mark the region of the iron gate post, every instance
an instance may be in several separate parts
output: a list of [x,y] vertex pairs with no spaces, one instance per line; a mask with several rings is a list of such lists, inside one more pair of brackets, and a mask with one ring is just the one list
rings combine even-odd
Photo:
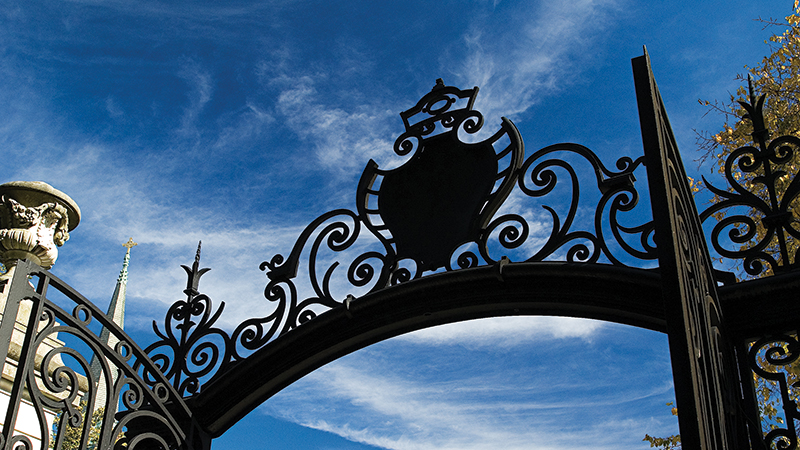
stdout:
[[741,448],[748,439],[736,422],[739,402],[738,370],[733,357],[733,348],[726,335],[724,319],[717,294],[715,277],[700,220],[662,100],[653,76],[646,49],[645,54],[632,60],[634,77],[655,229],[667,329],[682,444],[685,449],[720,450]]

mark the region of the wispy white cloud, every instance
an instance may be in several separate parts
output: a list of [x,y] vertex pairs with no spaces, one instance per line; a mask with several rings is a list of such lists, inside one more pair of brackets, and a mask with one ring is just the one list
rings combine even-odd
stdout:
[[247,102],[245,106],[241,111],[237,111],[231,119],[232,123],[225,126],[220,130],[218,135],[212,145],[214,149],[222,151],[230,151],[234,150],[239,146],[248,141],[263,135],[269,130],[269,126],[275,122],[275,116],[254,102]]
[[[238,205],[221,206],[215,201],[195,201],[192,190],[178,189],[180,181],[162,177],[166,166],[174,163],[162,156],[149,163],[145,160],[138,164],[119,166],[118,159],[119,147],[110,144],[82,142],[41,127],[29,136],[23,133],[6,140],[6,147],[12,154],[21,153],[36,164],[15,165],[7,180],[42,180],[67,193],[77,202],[83,213],[81,224],[71,233],[72,237],[60,250],[60,257],[52,270],[101,307],[109,300],[125,249],[120,246],[130,237],[140,244],[133,249],[128,286],[129,305],[132,311],[148,310],[152,313],[142,317],[131,316],[128,321],[129,329],[149,329],[151,320],[166,313],[169,304],[182,298],[187,276],[179,265],[191,265],[198,242],[203,241],[202,265],[214,269],[203,278],[201,289],[218,304],[224,300],[228,305],[219,325],[232,329],[239,322],[270,308],[262,294],[267,280],[257,266],[277,253],[286,253],[302,229],[301,225],[271,223],[266,216],[244,221],[237,213]],[[13,130],[27,129],[21,124]]]
[[[439,359],[412,358],[407,365],[390,358],[391,350],[367,352],[324,367],[265,404],[262,411],[312,428],[331,432],[351,440],[383,448],[400,450],[429,448],[456,449],[504,448],[515,449],[585,448],[590,449],[635,448],[645,432],[657,432],[665,428],[648,414],[635,419],[620,413],[642,402],[655,401],[669,394],[671,387],[668,377],[656,377],[648,384],[635,374],[628,375],[629,384],[623,384],[610,370],[606,375],[594,369],[575,371],[566,366],[563,376],[558,369],[549,375],[539,369],[527,374],[511,367],[474,366],[459,369],[456,376],[428,365],[438,360],[445,367],[452,367],[452,355],[442,352],[442,347],[417,348],[417,352],[439,354]],[[400,353],[393,356],[411,358],[410,354]],[[461,355],[474,364],[477,359]]]
[[[0,122],[0,140],[3,144],[4,178],[0,183],[15,180],[42,180],[71,195],[83,211],[83,220],[61,251],[53,271],[102,308],[110,298],[125,249],[120,245],[132,236],[139,244],[132,252],[128,291],[130,312],[127,327],[133,331],[150,329],[150,320],[163,318],[169,304],[183,297],[186,276],[179,265],[191,265],[198,241],[203,241],[202,265],[214,269],[204,277],[201,287],[216,303],[227,302],[221,325],[229,328],[260,311],[266,279],[257,265],[277,253],[286,253],[304,225],[292,224],[259,208],[244,218],[241,211],[249,206],[228,200],[240,191],[224,186],[241,182],[241,191],[248,192],[260,189],[241,180],[203,178],[196,174],[223,149],[242,158],[248,152],[241,147],[262,135],[273,120],[271,113],[256,100],[246,101],[244,106],[217,121],[202,118],[217,89],[214,71],[200,60],[186,57],[154,78],[183,79],[181,103],[173,106],[180,116],[164,118],[165,127],[172,126],[165,140],[156,142],[127,128],[132,122],[149,120],[125,109],[130,98],[109,94],[98,98],[96,105],[99,115],[122,120],[108,132],[93,135],[71,125],[73,117],[62,117],[60,106],[35,88],[36,83],[46,85],[52,80],[37,79],[29,68],[18,70],[8,64],[0,66],[0,71],[8,75],[0,85],[0,96],[9,109],[8,119]],[[214,171],[227,164],[238,164],[238,158],[220,162],[212,160]]]
[[112,96],[107,97],[105,102],[107,111],[110,117],[115,118],[120,117],[124,115],[124,111],[123,111],[118,103]]
[[590,340],[594,334],[601,330],[606,323],[592,320],[561,317],[508,317],[502,318],[476,320],[429,328],[404,335],[398,338],[410,342],[431,345],[464,345],[471,348],[480,347],[505,348],[521,345],[528,345],[532,342],[563,338],[578,338]]
[[283,85],[276,103],[277,110],[299,137],[313,146],[318,162],[323,166],[335,172],[348,172],[364,166],[369,158],[384,157],[391,152],[393,142],[387,125],[390,118],[396,114],[380,103],[375,104],[332,106],[327,103],[317,89],[317,76],[306,75],[294,78],[281,77],[273,82]]
[[[609,13],[617,7],[617,0],[582,0],[568,3],[550,2],[540,2],[527,8],[513,8],[514,17],[502,16],[477,22],[464,35],[462,64],[452,64],[458,83],[465,86],[477,85],[481,87],[479,107],[488,119],[497,120],[501,115],[510,116],[521,113],[559,89],[563,89],[580,77],[587,66],[579,64],[591,58],[585,51],[590,41],[610,23]],[[455,57],[450,57],[446,62],[450,65]],[[500,25],[499,20],[507,21]]]
[[[501,115],[510,116],[522,113],[542,99],[564,88],[583,75],[589,55],[585,55],[585,48],[610,22],[609,13],[617,7],[617,0],[582,0],[566,5],[544,2],[525,8],[513,8],[513,16],[508,12],[486,15],[478,14],[469,29],[463,30],[461,44],[448,43],[449,50],[438,61],[440,71],[451,72],[456,77],[445,81],[461,87],[481,86],[476,107],[484,113],[487,123],[481,136],[494,133]],[[400,132],[397,112],[407,108],[412,104],[393,104],[381,90],[387,87],[379,81],[363,88],[358,102],[346,101],[340,96],[327,97],[329,88],[323,91],[323,85],[332,83],[332,78],[361,81],[373,66],[372,56],[354,50],[358,43],[337,44],[332,51],[342,57],[335,63],[325,63],[302,67],[292,60],[291,51],[275,50],[272,54],[278,61],[271,61],[263,81],[278,89],[276,110],[302,141],[312,145],[320,165],[337,173],[352,173],[360,169],[369,158],[375,159],[383,167],[392,167],[401,161],[391,151],[394,137]],[[357,70],[357,74],[347,74],[346,67]]]
[[141,2],[135,6],[125,1],[113,0],[69,0],[68,3],[80,5],[100,7],[122,12],[133,16],[178,18],[191,21],[230,19],[251,17],[252,15],[269,11],[284,5],[301,3],[305,0],[275,0],[252,3],[246,2],[233,2],[226,4],[196,2],[190,6],[183,4],[175,4],[158,0]]
[[185,80],[189,87],[187,95],[188,99],[188,103],[184,109],[183,115],[180,121],[181,126],[178,131],[180,134],[190,136],[198,134],[197,125],[198,116],[202,113],[205,107],[211,99],[214,91],[214,81],[209,71],[196,61],[191,59],[186,59],[183,63],[178,75]]

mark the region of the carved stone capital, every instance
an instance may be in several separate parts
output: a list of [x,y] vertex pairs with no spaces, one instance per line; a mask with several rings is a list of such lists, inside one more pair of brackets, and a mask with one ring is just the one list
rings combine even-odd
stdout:
[[17,259],[27,259],[47,269],[52,267],[58,256],[57,247],[63,245],[69,238],[69,232],[76,227],[80,219],[80,210],[73,200],[62,192],[43,182],[10,182],[0,186],[0,260],[7,268],[15,265]]

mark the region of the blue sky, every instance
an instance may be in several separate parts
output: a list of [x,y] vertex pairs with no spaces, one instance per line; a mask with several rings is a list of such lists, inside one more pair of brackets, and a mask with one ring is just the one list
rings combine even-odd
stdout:
[[[753,19],[785,16],[791,12],[792,1],[650,2],[628,0],[372,2],[362,1],[138,1],[96,0],[46,2],[27,0],[0,3],[0,142],[3,158],[1,182],[40,179],[69,194],[82,207],[83,220],[63,249],[53,272],[103,307],[108,303],[129,236],[140,244],[132,250],[126,327],[143,347],[155,338],[150,327],[180,295],[186,281],[179,265],[191,263],[198,240],[203,240],[203,266],[213,268],[203,279],[201,290],[227,306],[222,320],[231,328],[263,304],[264,275],[257,266],[277,253],[287,254],[303,227],[320,214],[335,208],[354,208],[356,182],[368,160],[390,162],[392,142],[404,130],[398,113],[412,106],[440,78],[450,85],[481,88],[476,105],[492,130],[505,115],[520,128],[528,154],[555,142],[578,142],[600,154],[605,164],[642,153],[630,62],[647,45],[670,118],[690,173],[697,174],[694,129],[715,131],[723,122],[698,103],[697,99],[726,100],[738,85],[734,77],[770,51],[764,41],[773,31]],[[640,449],[643,434],[674,434],[678,425],[664,404],[673,398],[665,335],[615,324],[558,318],[510,318],[451,325],[388,340],[330,364],[265,403],[215,443],[215,449],[366,449],[548,449],[553,448]]]

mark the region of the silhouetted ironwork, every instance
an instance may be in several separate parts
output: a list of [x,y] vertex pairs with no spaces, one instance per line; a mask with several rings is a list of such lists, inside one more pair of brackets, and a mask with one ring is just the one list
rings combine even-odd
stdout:
[[[797,407],[798,397],[793,391],[796,387],[797,381],[797,361],[800,354],[800,343],[795,336],[787,334],[780,334],[763,337],[751,345],[747,360],[752,371],[761,378],[761,383],[769,383],[769,386],[758,386],[767,390],[778,398],[765,400],[780,400],[776,410],[776,417],[783,416],[780,421],[775,418],[770,420],[762,415],[762,422],[765,426],[765,431],[764,441],[767,448],[788,449],[796,449],[798,445],[797,425],[796,421],[800,419],[800,412]],[[765,407],[770,405],[761,405]]]
[[[198,449],[207,447],[208,439],[193,421],[191,411],[182,398],[142,350],[104,313],[58,278],[36,265],[26,261],[19,261],[3,313],[4,320],[0,324],[0,364],[8,364],[10,346],[21,342],[18,360],[0,442],[0,447],[5,449],[34,448],[30,438],[13,430],[25,395],[37,418],[42,449],[51,444],[59,449],[66,438],[67,428],[76,428],[80,449],[88,446],[98,382],[105,383],[107,396],[104,400],[104,412],[97,426],[96,448],[159,449]],[[96,379],[88,364],[91,354],[97,355],[101,366],[100,379]],[[102,327],[119,340],[112,349],[98,334]],[[15,319],[21,309],[27,321],[22,330],[15,330]],[[54,436],[47,425],[47,416],[57,415]]]
[[[781,136],[771,139],[764,118],[765,95],[756,96],[751,80],[748,80],[749,102],[739,102],[747,113],[742,117],[752,123],[753,144],[737,148],[725,158],[723,173],[730,189],[719,189],[703,178],[705,185],[716,195],[715,202],[699,215],[701,221],[713,221],[710,241],[716,252],[723,257],[742,261],[742,267],[747,275],[755,277],[786,273],[798,267],[797,253],[800,231],[794,209],[800,197],[800,178],[798,174],[798,156],[800,152],[800,139],[791,135]],[[747,304],[738,301],[728,307],[746,319],[735,347],[739,356],[743,383],[742,404],[751,416],[757,415],[755,409],[761,409],[761,420],[746,426],[753,448],[797,449],[798,443],[796,420],[800,420],[800,413],[789,376],[797,371],[797,359],[800,354],[796,336],[787,332],[796,330],[797,319],[788,303],[796,301],[796,294],[779,293],[779,295],[762,294]],[[773,403],[780,420],[767,418],[765,402]],[[770,281],[775,285],[786,284],[786,279],[777,278]],[[774,315],[765,320],[761,317],[766,309]],[[755,390],[760,390],[762,394],[758,400]],[[747,283],[739,283],[743,291]]]
[[[769,141],[770,133],[766,128],[763,113],[765,94],[756,98],[751,81],[749,87],[750,103],[739,102],[748,113],[743,118],[751,120],[753,127],[752,135],[754,144],[738,148],[726,158],[724,169],[725,178],[731,188],[727,190],[716,188],[704,178],[705,184],[720,200],[700,214],[703,221],[713,217],[717,218],[710,237],[714,249],[723,257],[743,260],[743,267],[747,274],[754,276],[784,272],[798,266],[797,256],[800,227],[792,211],[800,198],[800,180],[797,176],[800,139],[793,135],[779,136]],[[721,237],[727,230],[727,240]]]
[[[564,260],[568,262],[607,263],[626,267],[620,254],[637,261],[655,259],[652,221],[630,227],[620,224],[620,215],[632,211],[639,199],[634,173],[644,160],[622,157],[610,171],[591,150],[578,144],[556,144],[537,151],[524,162],[524,143],[512,122],[504,117],[499,131],[479,142],[465,142],[463,135],[474,135],[483,128],[483,115],[472,108],[479,88],[462,91],[441,81],[412,108],[400,114],[407,130],[396,139],[394,152],[408,159],[396,169],[382,170],[374,160],[367,164],[357,188],[357,212],[340,208],[320,216],[304,230],[287,258],[279,254],[260,265],[269,278],[264,297],[274,306],[268,316],[246,320],[229,336],[214,325],[223,307],[212,313],[211,299],[196,291],[198,279],[206,269],[185,268],[190,277],[186,301],[177,302],[169,311],[159,341],[147,350],[181,394],[193,394],[228,366],[321,313],[355,299],[354,290],[363,295],[443,269],[449,271],[514,261]],[[551,222],[550,231],[532,238],[529,222],[519,213],[498,213],[516,185],[519,200],[531,199],[544,210],[537,220],[543,223]],[[296,280],[301,265],[305,262],[311,295],[305,297]],[[594,217],[577,220],[580,208],[588,206],[594,210]],[[594,191],[599,200],[593,204],[582,198],[582,190]],[[592,183],[581,182],[591,173]],[[553,192],[552,204],[546,201]]]
[[716,288],[716,282],[701,225],[681,159],[662,99],[651,70],[649,58],[646,52],[644,56],[633,59],[633,66],[654,220],[656,227],[659,260],[676,399],[679,415],[682,446],[687,449],[720,450],[739,448],[735,417],[739,401],[735,379],[724,374],[737,373]]
[[[321,215],[302,232],[287,257],[279,254],[260,265],[268,277],[265,293],[267,313],[244,321],[230,334],[217,325],[224,308],[200,292],[200,245],[187,272],[186,297],[171,306],[162,325],[152,323],[159,340],[143,351],[93,304],[48,272],[28,262],[19,262],[11,285],[3,317],[12,318],[29,309],[16,372],[0,442],[2,448],[32,447],[29,439],[13,431],[23,395],[30,395],[45,445],[51,439],[44,415],[61,412],[54,445],[63,444],[66,425],[81,428],[81,447],[86,448],[98,381],[110,387],[99,435],[99,448],[209,449],[211,441],[264,400],[315,369],[346,354],[385,339],[430,326],[483,317],[553,314],[608,320],[668,332],[684,449],[797,448],[796,420],[800,417],[787,373],[793,371],[800,351],[795,329],[800,310],[795,299],[800,282],[790,274],[721,286],[711,264],[699,219],[719,218],[712,231],[712,245],[723,256],[743,259],[746,273],[760,276],[797,267],[794,240],[800,236],[792,210],[800,185],[791,170],[800,139],[788,135],[768,142],[762,114],[764,96],[743,104],[754,123],[755,146],[737,148],[726,162],[725,174],[732,190],[710,189],[722,200],[698,217],[661,97],[646,55],[633,61],[645,156],[620,158],[611,170],[587,147],[569,143],[550,145],[525,158],[523,141],[512,121],[503,118],[498,130],[482,139],[483,115],[472,108],[479,89],[459,90],[440,81],[412,108],[400,114],[406,130],[395,141],[394,152],[405,161],[394,169],[381,169],[375,161],[368,162],[357,188],[355,211],[340,209]],[[776,384],[785,423],[761,430],[754,400],[753,374]],[[640,200],[635,174],[644,171],[646,157],[653,217],[634,211]],[[57,333],[87,348],[103,364],[99,380],[90,370],[87,356],[68,345],[42,343]],[[7,363],[12,342],[20,338],[13,319],[0,322],[0,354]],[[112,349],[98,337],[103,327],[120,340]],[[79,386],[86,386],[86,408],[78,409]],[[719,243],[725,229],[735,249]]]
[[[383,244],[386,253],[383,274],[388,274],[398,260],[412,260],[418,274],[450,265],[450,254],[463,243],[484,241],[490,220],[512,189],[524,156],[524,145],[516,127],[505,118],[500,130],[484,142],[463,143],[459,130],[472,135],[483,127],[483,116],[472,108],[479,88],[464,91],[445,85],[440,78],[433,90],[419,101],[415,107],[401,113],[406,130],[395,142],[394,150],[399,156],[411,156],[401,167],[386,171],[379,169],[375,161],[370,161],[362,176],[357,193],[358,217]],[[519,234],[517,228],[510,229],[501,243],[510,246],[517,245],[528,236],[527,227]],[[409,279],[413,273],[399,268],[393,275],[392,282]],[[282,277],[277,267],[270,272],[273,279]],[[458,100],[467,100],[466,107],[458,108]],[[508,145],[500,144],[504,138],[510,141]],[[385,280],[379,279],[377,285],[385,285]],[[486,242],[481,242],[481,249],[486,249]],[[491,259],[482,251],[484,258]],[[460,260],[459,266],[467,264]]]
[[188,298],[173,304],[168,311],[165,319],[163,333],[154,322],[153,329],[161,339],[147,347],[145,351],[180,395],[190,396],[198,391],[203,380],[216,373],[222,364],[229,361],[231,348],[230,339],[226,332],[213,326],[224,309],[224,301],[215,312],[211,299],[198,291],[200,277],[211,269],[199,267],[201,248],[199,243],[192,267],[181,265],[188,275],[187,286],[184,292]]
[[[765,95],[756,96],[751,80],[748,80],[749,102],[739,102],[747,113],[742,117],[752,123],[753,144],[737,148],[728,155],[724,164],[724,175],[730,189],[718,189],[704,178],[705,185],[716,195],[715,203],[700,214],[701,221],[714,220],[709,242],[720,256],[742,261],[742,267],[747,275],[754,277],[785,273],[798,267],[797,253],[800,234],[794,209],[800,195],[800,179],[798,175],[798,154],[800,139],[793,135],[780,136],[770,140],[763,113]],[[797,371],[798,344],[794,336],[785,332],[796,329],[796,315],[789,326],[776,316],[766,321],[756,317],[755,311],[769,310],[782,315],[790,314],[791,308],[786,305],[786,296],[761,295],[748,305],[737,303],[738,310],[750,311],[745,329],[753,330],[741,335],[735,346],[739,355],[743,382],[743,406],[750,409],[749,416],[759,415],[755,410],[760,409],[760,422],[746,425],[754,448],[795,449],[799,445],[795,420],[800,420],[796,397],[789,382],[789,374]],[[767,418],[765,401],[773,403],[782,421]],[[770,396],[757,398],[755,390],[770,392]],[[776,278],[772,283],[780,285]]]
[[[503,117],[501,129],[483,142],[465,143],[459,133],[474,134],[481,130],[484,117],[472,108],[478,88],[463,91],[437,81],[436,87],[412,108],[400,114],[407,129],[394,143],[396,154],[409,157],[401,167],[384,171],[370,160],[361,178],[357,193],[358,213],[342,209],[322,215],[305,229],[287,258],[280,254],[261,264],[270,280],[265,290],[266,299],[277,304],[274,315],[250,323],[259,343],[264,343],[316,316],[319,312],[342,305],[347,295],[333,295],[331,285],[340,266],[346,265],[347,284],[366,293],[420,277],[437,269],[456,270],[496,263],[506,256],[511,261],[565,260],[569,262],[600,262],[623,265],[621,254],[641,260],[655,260],[651,222],[628,226],[621,225],[618,215],[633,210],[639,199],[634,173],[644,159],[620,158],[614,171],[607,169],[593,152],[579,144],[554,144],[538,151],[525,161],[522,139],[513,123]],[[549,217],[536,217],[543,223],[551,222],[550,232],[532,238],[529,220],[514,212],[497,215],[516,184],[519,188],[518,200],[533,198]],[[601,199],[590,206],[595,217],[580,224],[575,220],[582,205],[581,190],[588,187],[595,187]],[[295,278],[305,260],[313,295],[301,300]],[[360,252],[356,244],[366,235],[382,244],[378,249]],[[582,184],[577,167],[587,163],[595,180]],[[324,247],[343,258],[322,258],[319,253]],[[562,189],[548,205],[546,197],[558,187]],[[559,185],[559,173],[566,176],[566,186]],[[275,321],[282,321],[282,327],[274,328]],[[619,247],[612,250],[609,239]]]

